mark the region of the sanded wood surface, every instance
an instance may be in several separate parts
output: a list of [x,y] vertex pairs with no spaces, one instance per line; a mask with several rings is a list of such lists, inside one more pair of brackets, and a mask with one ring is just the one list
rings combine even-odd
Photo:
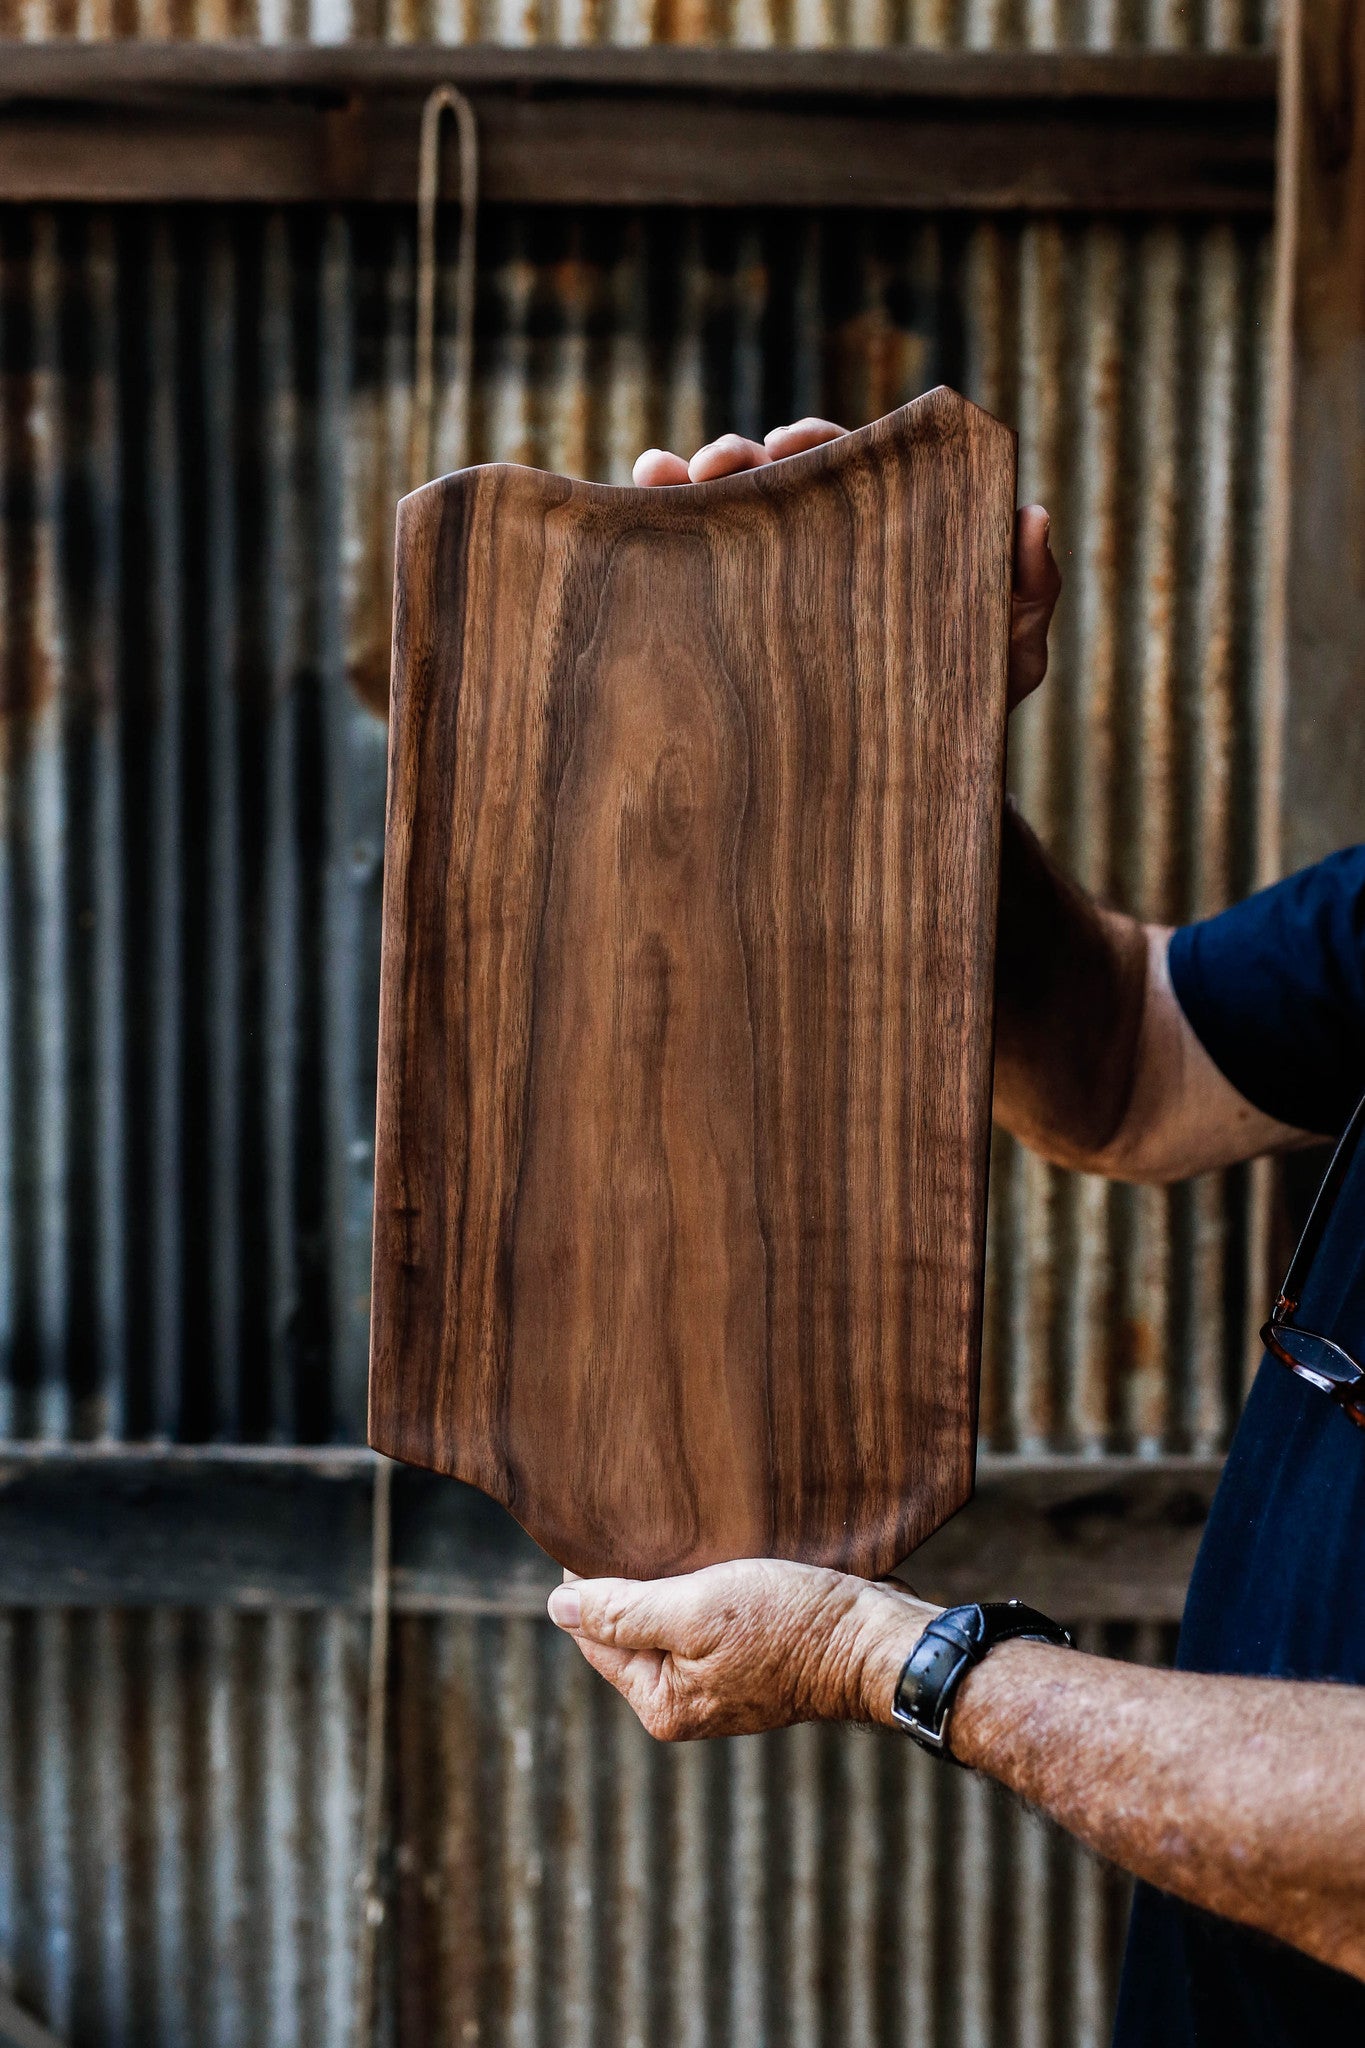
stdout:
[[990,1091],[991,1004],[1014,484],[1013,434],[950,391],[938,390],[845,441],[743,477],[662,491],[611,490],[504,465],[466,471],[416,491],[399,507],[381,1007],[370,1437],[384,1452],[468,1479],[505,1504],[552,1555],[577,1570],[659,1574],[727,1556],[775,1553],[879,1572],[900,1559],[971,1492]]

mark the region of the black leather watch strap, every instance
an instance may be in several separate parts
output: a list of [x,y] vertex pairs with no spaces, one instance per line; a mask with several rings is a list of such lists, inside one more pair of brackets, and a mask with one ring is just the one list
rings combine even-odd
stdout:
[[893,1718],[917,1743],[937,1754],[951,1757],[947,1730],[954,1697],[967,1672],[1001,1642],[1013,1639],[1038,1640],[1059,1646],[1072,1647],[1071,1635],[1051,1618],[1015,1599],[1008,1602],[958,1606],[945,1611],[928,1624],[903,1666],[893,1698]]

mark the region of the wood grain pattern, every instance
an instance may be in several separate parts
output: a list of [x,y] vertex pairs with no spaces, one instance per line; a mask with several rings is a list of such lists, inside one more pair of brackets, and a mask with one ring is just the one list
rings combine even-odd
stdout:
[[658,1574],[730,1555],[775,1554],[887,1570],[971,1493],[989,1116],[992,981],[1014,488],[1014,436],[952,392],[940,389],[845,441],[741,478],[662,491],[611,490],[504,465],[467,471],[414,492],[399,509],[382,977],[370,1430],[376,1448],[470,1480],[507,1505],[546,1549],[575,1570]]

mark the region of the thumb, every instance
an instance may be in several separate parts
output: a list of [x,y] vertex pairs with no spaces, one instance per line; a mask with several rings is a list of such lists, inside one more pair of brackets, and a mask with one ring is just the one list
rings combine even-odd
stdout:
[[1017,603],[1044,608],[1049,615],[1061,591],[1061,576],[1050,546],[1050,519],[1045,507],[1031,503],[1019,510],[1016,520],[1014,575],[1013,593]]
[[654,1649],[688,1655],[701,1650],[705,1633],[698,1598],[687,1577],[649,1581],[621,1579],[585,1579],[555,1588],[548,1599],[549,1616],[557,1625],[583,1639],[603,1646],[631,1650]]

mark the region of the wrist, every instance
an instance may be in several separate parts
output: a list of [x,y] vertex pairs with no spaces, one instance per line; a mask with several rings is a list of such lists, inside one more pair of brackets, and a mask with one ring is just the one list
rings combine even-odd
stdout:
[[894,1727],[892,1708],[896,1685],[906,1659],[927,1625],[942,1609],[885,1582],[865,1585],[848,1617],[853,1632],[843,1719]]
[[894,1691],[893,1719],[915,1743],[939,1757],[947,1756],[960,1763],[974,1762],[954,1739],[955,1710],[967,1678],[1004,1645],[1023,1639],[1070,1649],[1073,1641],[1069,1631],[1047,1614],[1015,1596],[1006,1601],[964,1602],[941,1612],[928,1625],[908,1656]]

